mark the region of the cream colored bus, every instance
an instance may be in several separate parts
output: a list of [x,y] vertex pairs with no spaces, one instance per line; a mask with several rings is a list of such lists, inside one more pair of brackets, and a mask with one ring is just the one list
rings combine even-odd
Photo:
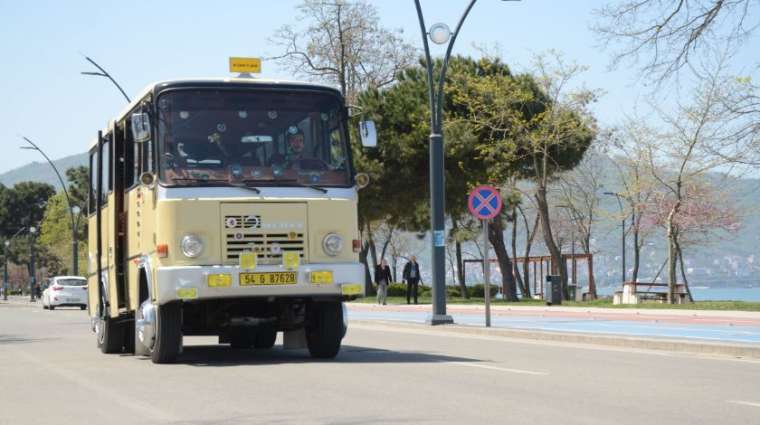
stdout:
[[[345,102],[336,89],[318,85],[246,78],[166,81],[151,85],[101,132],[90,150],[89,255],[89,311],[99,348],[105,353],[126,352],[150,356],[155,363],[173,362],[182,352],[183,336],[198,335],[214,336],[236,348],[272,348],[278,332],[283,332],[285,347],[306,347],[314,358],[332,358],[338,353],[347,326],[343,301],[364,295],[364,270],[358,259],[357,180],[352,164]],[[374,125],[363,124],[363,143],[375,144]]]

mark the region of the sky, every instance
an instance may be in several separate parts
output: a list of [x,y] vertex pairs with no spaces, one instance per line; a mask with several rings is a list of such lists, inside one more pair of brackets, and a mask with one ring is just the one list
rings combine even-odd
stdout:
[[[278,27],[287,24],[297,25],[296,0],[200,1],[70,1],[0,0],[0,145],[3,149],[0,165],[0,173],[41,159],[37,152],[18,149],[22,134],[34,141],[53,159],[86,151],[97,132],[126,106],[124,98],[105,78],[81,76],[80,71],[95,71],[84,59],[83,54],[90,56],[109,71],[131,97],[154,81],[193,77],[228,76],[228,56],[266,57],[279,53],[269,40]],[[524,0],[520,2],[480,0],[469,15],[453,50],[457,54],[479,56],[479,45],[497,53],[517,71],[529,67],[533,55],[553,49],[563,52],[566,58],[588,66],[589,70],[580,77],[589,88],[601,89],[605,94],[593,109],[602,126],[610,126],[620,121],[648,93],[631,67],[609,71],[609,52],[603,50],[589,27],[594,21],[593,10],[602,6],[607,0]],[[421,49],[419,26],[413,0],[375,0],[382,24],[387,27],[402,29],[405,39]],[[427,25],[442,21],[454,29],[467,0],[421,0]],[[265,60],[261,76],[267,78],[294,78],[274,63]],[[444,48],[433,45],[433,55],[443,55]]]

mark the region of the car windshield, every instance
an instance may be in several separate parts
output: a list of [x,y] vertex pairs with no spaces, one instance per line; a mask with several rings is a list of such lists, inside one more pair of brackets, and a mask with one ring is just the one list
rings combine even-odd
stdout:
[[56,283],[61,286],[85,286],[86,284],[86,280],[82,279],[58,279],[57,278]]
[[213,185],[257,186],[284,185],[349,186],[349,169],[343,108],[337,96],[326,93],[278,90],[254,91],[178,90],[163,94],[158,99],[160,178],[163,183],[172,186]]

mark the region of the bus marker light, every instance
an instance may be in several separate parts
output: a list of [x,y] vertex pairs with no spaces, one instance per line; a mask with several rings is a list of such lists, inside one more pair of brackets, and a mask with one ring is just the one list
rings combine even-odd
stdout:
[[285,268],[290,269],[297,269],[300,262],[300,258],[299,253],[295,252],[284,252],[282,256],[283,260],[283,264]]
[[361,284],[345,284],[341,286],[341,290],[343,295],[359,295],[363,293],[362,286]]
[[329,284],[333,283],[333,275],[332,271],[312,271],[310,274],[310,282],[313,284]]
[[184,300],[187,299],[196,299],[198,296],[197,292],[197,288],[178,288],[176,291],[177,297]]
[[253,252],[243,252],[240,254],[239,261],[240,267],[243,269],[248,269],[252,270],[256,268],[257,264],[257,254]]
[[158,244],[156,248],[157,255],[161,258],[165,258],[168,257],[168,245],[166,244]]
[[231,287],[232,277],[230,274],[209,274],[207,279],[207,283],[209,287]]

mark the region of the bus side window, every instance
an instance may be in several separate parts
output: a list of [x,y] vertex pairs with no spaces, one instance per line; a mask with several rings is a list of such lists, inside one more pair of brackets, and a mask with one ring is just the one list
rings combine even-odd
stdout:
[[123,125],[119,126],[119,131],[123,131],[124,149],[123,147],[124,157],[124,190],[128,189],[134,186],[137,180],[138,173],[135,166],[135,152],[133,148],[133,140],[130,128],[127,124],[127,121],[124,121]]
[[112,156],[110,135],[105,135],[102,150],[104,160],[102,166],[102,177],[103,187],[101,204],[104,205],[107,203],[108,195],[112,190],[111,163]]
[[153,156],[152,141],[150,140],[139,144],[141,151],[141,173],[149,172],[153,172]]
[[96,202],[97,180],[97,163],[98,159],[97,152],[97,147],[90,152],[89,165],[89,178],[90,184],[89,184],[88,207],[88,213],[91,215],[95,213],[96,209]]

